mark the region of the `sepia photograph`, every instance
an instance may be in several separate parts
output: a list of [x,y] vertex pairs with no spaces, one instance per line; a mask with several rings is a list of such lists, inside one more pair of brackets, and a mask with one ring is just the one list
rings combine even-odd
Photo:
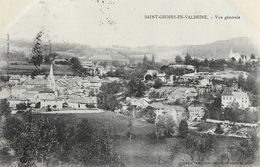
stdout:
[[201,167],[256,167],[260,165],[259,148],[259,118],[260,54],[260,29],[259,18],[260,0],[191,0],[74,0],[0,0],[0,167]]

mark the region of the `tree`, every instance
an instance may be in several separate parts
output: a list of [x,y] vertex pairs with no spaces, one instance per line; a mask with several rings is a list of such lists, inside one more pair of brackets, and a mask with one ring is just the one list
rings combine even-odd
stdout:
[[160,98],[161,97],[160,93],[156,91],[152,90],[154,91],[152,91],[149,93],[149,97],[150,99],[155,98],[153,99]]
[[146,65],[148,61],[147,57],[148,56],[144,55],[143,60],[143,65]]
[[145,120],[149,123],[155,123],[156,116],[155,109],[153,107],[149,106],[148,106],[142,110],[142,114],[145,118]]
[[152,65],[156,64],[155,63],[155,58],[153,54],[152,56]]
[[173,119],[170,115],[162,115],[158,116],[157,120],[155,126],[156,124],[155,132],[157,139],[164,138],[164,137],[168,137],[172,136],[175,132],[176,125],[174,120]]
[[36,119],[32,118],[32,116],[28,114],[27,118],[23,118],[26,120],[20,120],[15,117],[7,117],[6,124],[4,128],[4,135],[6,139],[10,141],[12,147],[15,151],[16,155],[21,158],[19,159],[22,164],[33,165],[36,160],[42,160],[46,161],[51,154],[55,151],[57,144],[56,136],[56,132],[52,123],[46,119],[40,117]]
[[95,93],[93,88],[89,93],[89,96],[93,97],[94,95],[95,97]]
[[145,86],[143,82],[142,83],[141,79],[136,78],[132,78],[128,83],[127,85],[128,89],[128,94],[129,96],[142,97],[144,94],[145,90]]
[[189,134],[183,141],[184,146],[186,147],[186,151],[190,157],[191,157],[192,161],[197,162],[203,162],[206,157],[210,155],[209,153],[213,150],[215,142],[214,137],[210,135],[202,136],[193,135]]
[[251,54],[250,58],[253,59],[255,59],[256,58],[254,54]]
[[38,102],[35,104],[35,108],[41,108],[41,104],[42,103]]
[[223,129],[222,129],[220,124],[218,122],[216,129],[215,128],[215,133],[219,134],[223,134]]
[[209,64],[209,62],[207,58],[206,57],[203,63],[203,65],[207,67]]
[[175,58],[175,62],[179,64],[182,64],[183,61],[181,56],[179,55],[178,54]]
[[9,101],[8,103],[7,99],[0,99],[0,116],[5,115],[5,116],[10,114],[11,112],[9,105]]
[[127,136],[130,141],[131,141],[134,135],[133,128],[133,120],[131,119],[130,118],[127,126]]
[[245,90],[254,94],[257,94],[257,87],[256,78],[258,78],[251,75],[248,75],[248,76],[245,82],[246,82],[245,85]]
[[35,79],[35,75],[36,76],[44,72],[45,71],[38,69],[36,69],[32,71],[31,76],[32,79]]
[[25,110],[27,107],[26,103],[20,103],[16,105],[16,108],[19,110]]
[[240,162],[242,164],[251,164],[255,161],[256,157],[256,155],[258,148],[258,140],[255,134],[253,135],[251,135],[250,138],[246,139],[244,139],[240,142],[238,147],[236,149],[238,157],[238,162]]
[[58,55],[56,52],[52,52],[54,53],[49,53],[48,57],[49,63],[53,62]]
[[222,97],[218,96],[215,98],[214,99],[213,103],[207,103],[206,106],[208,115],[210,119],[218,119],[220,118],[221,110],[221,98]]
[[238,87],[244,90],[246,86],[245,80],[242,74],[240,74],[238,78]]
[[4,129],[4,136],[10,144],[20,162],[21,166],[25,166],[30,167],[35,165],[37,161],[42,161],[44,166],[48,166],[48,162],[52,159],[57,161],[61,161],[65,163],[75,163],[82,164],[85,166],[101,166],[105,165],[118,166],[123,165],[118,155],[113,148],[113,142],[111,132],[104,126],[93,127],[86,119],[76,122],[72,120],[56,117],[55,119],[51,116],[30,114],[29,113],[20,116],[19,118],[15,117],[8,117]]
[[184,64],[189,65],[190,65],[190,64],[192,60],[191,56],[187,53],[185,57]]
[[185,137],[188,133],[188,124],[186,120],[184,119],[183,118],[179,124],[179,128],[178,126],[179,135],[182,137]]
[[109,110],[113,111],[119,107],[120,107],[119,101],[117,99],[116,94],[122,92],[124,88],[122,84],[117,82],[111,82],[113,83],[102,84],[101,88],[100,86],[100,91],[98,95],[97,96],[97,102],[98,108],[105,109],[105,110]]
[[239,116],[237,111],[235,110],[239,108],[236,107],[236,109],[229,107],[227,109],[226,107],[223,111],[225,116],[225,120],[228,120],[232,122],[237,122],[239,120]]
[[112,66],[116,67],[120,67],[120,63],[116,60],[113,60],[111,64]]
[[72,57],[70,61],[71,65],[71,67],[76,74],[81,75],[82,75],[83,71],[83,68],[78,58],[74,57]]
[[42,51],[43,53],[42,47],[42,43],[41,39],[43,34],[43,31],[40,31],[36,36],[34,43],[34,46],[32,51],[32,55],[33,55],[31,59],[35,67],[38,69],[38,68],[43,62],[43,56]]
[[157,89],[161,88],[163,84],[161,80],[158,78],[156,78],[154,82],[154,86],[152,86],[156,89]]

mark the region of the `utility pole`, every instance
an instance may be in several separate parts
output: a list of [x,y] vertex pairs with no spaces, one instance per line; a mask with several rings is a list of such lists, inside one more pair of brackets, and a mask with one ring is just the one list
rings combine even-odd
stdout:
[[10,45],[9,47],[10,43],[9,34],[7,34],[7,40],[6,38],[7,42],[6,49],[6,54],[7,68],[7,76],[9,76],[9,49]]

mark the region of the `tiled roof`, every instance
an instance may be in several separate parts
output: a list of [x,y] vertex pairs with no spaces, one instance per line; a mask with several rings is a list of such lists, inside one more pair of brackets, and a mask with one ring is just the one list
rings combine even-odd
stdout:
[[40,79],[28,79],[24,81],[24,84],[27,85],[46,85],[46,80]]
[[233,92],[233,95],[237,97],[247,97],[248,96],[247,93],[243,92]]
[[80,103],[84,104],[89,103],[97,103],[97,98],[95,97],[90,97],[84,96],[86,97],[76,96],[73,96],[69,97],[69,98],[68,102],[73,103]]
[[48,88],[44,88],[40,90],[39,93],[54,93],[54,91],[52,89]]
[[200,106],[194,107],[196,106],[189,106],[188,109],[190,111],[194,111],[199,112],[200,111],[204,111],[204,108]]
[[15,100],[20,101],[30,101],[25,97],[19,97],[11,96],[7,98],[9,101],[13,100],[17,101]]
[[9,80],[19,80],[21,77],[18,75],[12,75]]
[[228,87],[224,89],[222,93],[222,96],[232,96],[233,89]]
[[40,91],[44,89],[46,87],[42,86],[35,86],[26,90],[29,91]]

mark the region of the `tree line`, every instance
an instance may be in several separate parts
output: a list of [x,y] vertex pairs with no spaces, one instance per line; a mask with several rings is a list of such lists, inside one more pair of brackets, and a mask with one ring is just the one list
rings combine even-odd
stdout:
[[113,141],[111,131],[105,127],[93,127],[86,118],[78,122],[76,122],[62,118],[55,118],[50,116],[33,114],[29,112],[18,116],[8,116],[4,127],[3,128],[4,136],[8,141],[10,149],[14,150],[15,158],[18,162],[18,165],[33,166],[38,162],[42,162],[45,166],[59,164],[59,162],[71,164],[92,165],[102,165],[109,164],[113,166],[121,166],[122,164],[120,157],[115,151],[113,145]]

